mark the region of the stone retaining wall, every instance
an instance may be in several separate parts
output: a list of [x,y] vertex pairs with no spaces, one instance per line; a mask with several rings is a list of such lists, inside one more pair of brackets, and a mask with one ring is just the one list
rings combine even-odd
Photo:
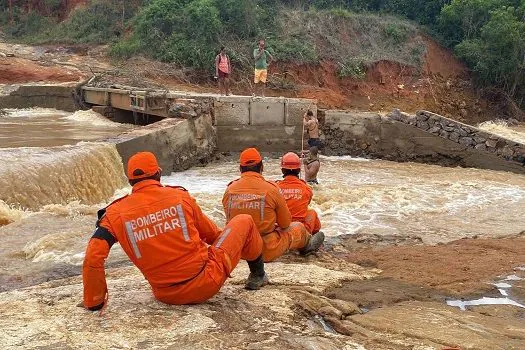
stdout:
[[419,112],[414,116],[403,113],[396,110],[391,115],[383,116],[376,113],[329,110],[319,112],[323,133],[322,137],[325,146],[323,153],[327,155],[347,155],[378,158],[395,161],[410,161],[448,166],[458,166],[507,171],[525,174],[525,146],[504,138],[429,112]]
[[415,116],[400,112],[399,110],[394,110],[389,116],[390,118],[418,128],[429,133],[452,141],[464,146],[478,150],[492,153],[504,159],[518,162],[525,163],[525,145],[516,142],[494,134],[473,127],[428,111],[418,111]]

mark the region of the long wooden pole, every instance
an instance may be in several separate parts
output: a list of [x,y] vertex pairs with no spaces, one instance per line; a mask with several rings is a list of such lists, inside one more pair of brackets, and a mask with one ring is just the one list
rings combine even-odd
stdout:
[[[301,166],[300,177],[304,170],[304,162],[303,164],[304,156],[304,141],[305,129],[304,116],[303,114],[302,124],[302,128],[301,147]],[[310,102],[309,106],[308,106],[306,114],[309,111],[313,103],[314,102]]]

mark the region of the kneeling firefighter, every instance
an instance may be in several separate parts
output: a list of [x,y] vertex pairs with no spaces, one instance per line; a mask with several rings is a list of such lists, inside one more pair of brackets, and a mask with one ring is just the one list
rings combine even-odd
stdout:
[[296,250],[305,255],[318,250],[322,244],[323,240],[310,234],[301,222],[292,222],[292,217],[285,200],[276,184],[267,180],[262,176],[263,168],[262,157],[255,148],[248,148],[240,154],[240,167],[241,177],[228,185],[223,197],[223,205],[227,221],[230,222],[240,215],[247,214],[251,216],[255,222],[263,241],[263,257],[265,262],[274,261],[289,250]]
[[[299,178],[301,167],[301,161],[298,155],[290,151],[282,157],[281,164],[281,170],[283,174],[284,180],[277,181],[277,184],[286,201],[288,207],[292,216],[292,220],[303,223],[307,230],[312,234],[318,233],[321,228],[321,224],[318,215],[316,211],[308,208],[313,196],[312,188],[306,182]],[[319,233],[324,235],[322,232]]]
[[162,186],[160,182],[161,170],[154,155],[149,152],[140,152],[130,158],[127,167],[127,175],[132,188],[132,193],[111,203],[108,207],[99,211],[96,231],[89,242],[83,265],[84,306],[91,311],[100,310],[106,302],[107,290],[104,267],[104,263],[113,244],[119,242],[123,250],[148,281],[157,300],[169,304],[191,304],[204,302],[216,294],[241,259],[247,260],[251,272],[246,285],[246,289],[259,289],[263,283],[257,283],[265,274],[262,256],[262,240],[253,219],[248,215],[241,215],[231,220],[222,231],[203,213],[197,203],[183,187]]

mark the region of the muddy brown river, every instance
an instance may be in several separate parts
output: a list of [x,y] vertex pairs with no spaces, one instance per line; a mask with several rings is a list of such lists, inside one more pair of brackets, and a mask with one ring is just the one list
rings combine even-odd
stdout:
[[[362,234],[412,236],[421,237],[424,243],[433,244],[472,236],[497,237],[519,233],[524,229],[522,214],[525,204],[525,176],[508,173],[474,169],[450,168],[419,164],[360,159],[323,157],[320,184],[314,188],[313,206],[320,214],[324,232],[330,237],[343,235]],[[78,273],[82,262],[84,249],[93,229],[96,211],[111,200],[129,192],[130,188],[126,185],[118,155],[112,146],[97,143],[83,145],[86,150],[78,151],[72,146],[67,148],[67,152],[58,147],[55,154],[64,157],[55,168],[56,159],[50,164],[37,164],[39,157],[25,157],[34,166],[27,170],[19,164],[20,171],[8,178],[17,191],[7,191],[8,182],[1,188],[0,221],[9,224],[0,227],[0,234],[4,242],[0,257],[0,264],[3,268],[0,275],[1,289],[5,290],[33,284],[41,281]],[[237,162],[227,161],[162,177],[163,184],[184,186],[195,196],[205,212],[221,225],[225,224],[221,200],[226,185],[238,176]],[[265,166],[267,179],[279,179],[279,161],[268,159]],[[109,264],[119,264],[126,260],[120,249],[116,247],[110,256]],[[26,209],[6,204],[10,199],[14,195]],[[51,173],[44,178],[38,175],[45,171]],[[71,162],[69,157],[77,157],[79,163]],[[31,203],[41,203],[37,208]]]
[[0,148],[21,147],[44,147],[74,144],[80,141],[86,141],[97,140],[112,136],[117,133],[130,130],[133,126],[126,124],[113,123],[102,116],[90,111],[79,111],[72,113],[57,110],[40,108],[34,109],[5,109],[6,115],[0,115]]

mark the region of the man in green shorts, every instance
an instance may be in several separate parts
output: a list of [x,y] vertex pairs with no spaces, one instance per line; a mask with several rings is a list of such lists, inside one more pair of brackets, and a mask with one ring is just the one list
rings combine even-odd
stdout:
[[260,39],[258,46],[254,51],[253,55],[255,60],[255,68],[254,75],[255,91],[257,95],[257,86],[260,82],[262,86],[260,95],[264,97],[267,78],[267,70],[268,66],[273,60],[272,56],[265,48],[265,41]]

